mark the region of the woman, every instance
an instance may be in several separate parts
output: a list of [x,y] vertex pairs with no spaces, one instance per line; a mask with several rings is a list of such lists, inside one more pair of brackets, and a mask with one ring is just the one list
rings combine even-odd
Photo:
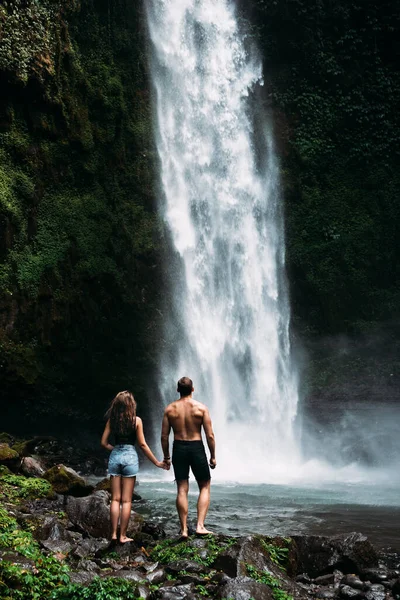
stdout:
[[[131,510],[132,497],[137,474],[139,470],[138,456],[134,446],[136,442],[150,461],[160,468],[166,468],[165,464],[157,460],[147,444],[144,436],[142,420],[136,416],[136,403],[132,393],[128,391],[122,391],[114,398],[106,415],[108,419],[101,440],[101,445],[111,451],[108,466],[108,473],[111,477],[111,498],[110,512],[112,531],[112,540],[117,542],[117,534],[118,522],[120,518],[120,543],[129,542],[133,540],[126,536]],[[113,447],[108,441],[111,434],[114,438],[115,445]]]

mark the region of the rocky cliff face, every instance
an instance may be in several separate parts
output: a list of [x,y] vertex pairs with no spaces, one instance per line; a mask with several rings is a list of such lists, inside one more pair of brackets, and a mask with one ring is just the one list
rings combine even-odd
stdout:
[[155,310],[160,295],[158,257],[162,243],[154,210],[155,158],[152,137],[145,31],[141,4],[121,1],[40,2],[16,0],[0,7],[1,48],[0,53],[1,98],[0,103],[0,217],[1,245],[0,352],[2,399],[7,405],[12,426],[23,406],[25,420],[35,420],[39,413],[53,421],[54,414],[90,416],[94,403],[100,417],[104,403],[121,387],[132,387],[140,395],[151,363],[157,317]]

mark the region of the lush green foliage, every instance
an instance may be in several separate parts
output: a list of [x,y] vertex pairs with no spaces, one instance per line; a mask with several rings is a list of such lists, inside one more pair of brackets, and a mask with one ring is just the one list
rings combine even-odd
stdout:
[[42,554],[37,543],[30,532],[21,530],[18,526],[16,520],[8,514],[6,510],[0,506],[0,546],[16,552],[30,560],[25,567],[5,560],[0,562],[0,597],[5,598],[27,600],[41,600],[47,597],[56,588],[69,583],[68,568],[53,557],[47,557]]
[[207,566],[211,566],[214,562],[219,553],[228,548],[235,543],[235,538],[231,538],[223,542],[218,541],[213,535],[207,538],[207,546],[206,544],[207,553],[207,557],[202,557],[200,553],[202,549],[191,545],[189,541],[178,543],[176,541],[168,539],[159,543],[151,552],[151,558],[165,564],[177,561],[183,558],[192,560]]
[[252,565],[246,565],[246,569],[248,576],[254,579],[258,582],[266,585],[272,589],[272,593],[274,600],[293,600],[293,597],[284,590],[282,588],[280,581],[269,573],[261,571]]
[[285,570],[288,558],[289,550],[290,538],[283,538],[282,541],[285,545],[283,546],[279,545],[278,546],[276,542],[268,541],[268,538],[260,538],[260,542],[262,547],[268,554],[271,560],[276,564],[283,570]]
[[132,583],[125,580],[116,578],[106,579],[95,578],[88,586],[83,586],[76,584],[69,585],[54,591],[49,598],[52,600],[118,600],[121,598],[128,600],[138,599],[136,588]]
[[11,501],[14,501],[18,499],[33,499],[51,496],[53,493],[51,484],[46,480],[39,478],[29,478],[12,474],[0,475],[0,490],[4,498]]
[[[5,40],[0,53],[3,94],[0,100],[0,298],[1,312],[0,357],[3,396],[26,397],[26,416],[41,414],[58,404],[58,411],[82,417],[98,388],[105,403],[121,386],[133,388],[140,399],[149,363],[148,353],[155,347],[156,305],[160,291],[157,283],[158,222],[153,211],[154,183],[151,120],[142,9],[137,3],[125,5],[115,0],[107,5],[90,0],[61,2],[22,1],[2,5],[0,27]],[[14,408],[19,410],[17,401],[10,404],[10,419]],[[88,402],[81,402],[89,388]]]
[[[0,598],[12,600],[42,600],[47,599],[64,600],[118,600],[122,597],[128,600],[137,597],[136,586],[130,582],[116,578],[103,580],[98,578],[94,579],[89,586],[83,586],[76,584],[71,584],[69,574],[69,567],[53,556],[46,556],[42,553],[38,544],[33,537],[31,531],[21,529],[14,517],[10,516],[7,510],[0,505],[0,547],[16,553],[14,563],[10,553],[0,561]],[[18,486],[24,499],[29,496],[33,491],[33,483],[37,483],[37,497],[44,495],[46,480],[31,480],[20,477],[7,475],[0,478],[0,492],[4,491],[3,482],[6,477],[12,486]],[[14,501],[22,496],[16,498],[2,495],[2,500]],[[20,560],[23,556],[27,560]]]
[[399,168],[400,129],[399,125],[400,77],[394,60],[399,48],[398,3],[388,0],[349,3],[343,0],[332,3],[318,0],[287,0],[281,3],[270,0],[253,0],[255,31],[264,55],[268,94],[274,106],[277,139],[282,151],[286,205],[287,257],[295,316],[300,327],[327,332],[364,330],[372,321],[397,316],[400,274],[398,236],[400,179]]

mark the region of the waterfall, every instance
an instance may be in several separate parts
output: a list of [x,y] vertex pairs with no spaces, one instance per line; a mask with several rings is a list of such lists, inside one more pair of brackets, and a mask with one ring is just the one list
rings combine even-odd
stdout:
[[271,127],[262,104],[262,65],[250,39],[239,25],[234,4],[227,0],[147,0],[148,25],[152,44],[152,75],[155,92],[156,134],[161,174],[160,209],[172,247],[166,263],[172,289],[165,306],[164,352],[161,361],[160,391],[166,404],[176,398],[176,380],[183,375],[193,378],[196,398],[209,406],[216,435],[218,465],[214,477],[224,480],[275,481],[297,466],[298,448],[293,427],[298,401],[297,384],[291,363],[289,333],[290,312],[284,274],[284,241],[279,188],[279,167],[274,149]]

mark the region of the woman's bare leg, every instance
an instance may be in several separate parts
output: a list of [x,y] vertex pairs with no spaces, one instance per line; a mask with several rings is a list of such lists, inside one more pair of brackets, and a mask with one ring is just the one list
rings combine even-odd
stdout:
[[126,537],[126,534],[130,516],[131,514],[131,509],[132,499],[136,478],[137,477],[122,477],[122,504],[121,513],[120,536],[120,542],[124,543],[132,541],[132,539]]
[[111,536],[112,540],[117,540],[117,534],[118,524],[120,516],[120,506],[122,494],[121,489],[122,484],[120,476],[111,476],[111,495],[112,497],[110,507],[110,513],[111,527],[112,531]]

